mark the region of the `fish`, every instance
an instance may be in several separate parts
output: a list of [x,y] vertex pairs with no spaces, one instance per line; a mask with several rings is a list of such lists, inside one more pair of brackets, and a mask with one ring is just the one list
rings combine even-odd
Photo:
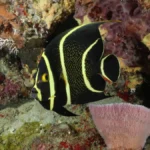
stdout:
[[[35,82],[34,86],[32,90],[33,97],[46,109],[54,111],[59,114],[65,116],[78,116],[68,110],[63,106],[74,104],[83,104],[100,100],[108,97],[104,93],[106,82],[102,76],[114,82],[119,76],[119,62],[117,62],[117,57],[111,55],[104,57],[104,46],[102,38],[100,35],[98,27],[105,22],[93,22],[95,23],[84,24],[73,28],[63,32],[50,41],[43,53],[37,69],[37,73],[35,75]],[[98,74],[102,72],[102,75]]]

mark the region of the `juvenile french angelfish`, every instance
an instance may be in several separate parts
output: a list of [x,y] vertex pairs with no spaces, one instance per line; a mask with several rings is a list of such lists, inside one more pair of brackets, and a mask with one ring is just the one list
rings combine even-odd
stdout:
[[53,39],[46,48],[42,55],[42,57],[38,66],[37,72],[35,78],[35,84],[32,90],[36,98],[46,109],[55,111],[59,114],[66,116],[76,116],[62,106],[73,104],[82,104],[95,101],[102,99],[106,97],[104,94],[105,82],[103,78],[99,74],[102,68],[100,64],[102,56],[104,52],[102,39],[99,32],[98,28],[101,23],[91,23],[84,25],[78,26],[72,29],[62,33]]

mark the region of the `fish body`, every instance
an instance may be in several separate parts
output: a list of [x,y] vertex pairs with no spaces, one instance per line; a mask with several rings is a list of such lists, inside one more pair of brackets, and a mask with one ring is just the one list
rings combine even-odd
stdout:
[[[39,64],[35,79],[34,92],[36,92],[36,97],[43,106],[47,109],[52,110],[62,115],[71,116],[75,115],[64,108],[63,106],[73,104],[82,104],[95,101],[102,99],[106,97],[103,92],[105,87],[105,81],[101,75],[99,75],[100,71],[107,79],[113,79],[113,81],[117,79],[117,77],[113,78],[112,72],[105,69],[105,65],[108,66],[112,61],[117,67],[118,75],[116,72],[115,76],[119,76],[119,63],[116,57],[112,57],[111,55],[101,63],[101,61],[104,51],[103,42],[98,29],[100,23],[90,23],[90,24],[78,26],[72,29],[62,33],[53,39],[49,44],[44,52],[43,52],[41,60]],[[112,60],[109,61],[110,57]],[[103,66],[100,65],[103,64]]]

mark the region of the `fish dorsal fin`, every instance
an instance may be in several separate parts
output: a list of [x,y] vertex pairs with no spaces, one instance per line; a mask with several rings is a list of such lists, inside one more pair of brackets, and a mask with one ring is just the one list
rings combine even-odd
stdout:
[[98,22],[94,22],[86,24],[83,24],[76,27],[68,31],[62,39],[67,43],[69,43],[71,41],[78,41],[78,44],[81,45],[84,43],[85,50],[89,45],[89,43],[93,43],[96,39],[101,38],[100,32],[99,30],[99,26],[105,23],[120,22],[115,20],[109,21],[111,20],[106,20],[104,21]]
[[47,40],[46,38],[47,43],[45,43],[45,46],[50,42],[57,36],[65,31],[66,31],[75,27],[79,25],[78,24],[76,20],[75,20],[73,16],[74,16],[74,12],[73,14],[69,15],[64,21],[59,23],[60,24],[54,25],[57,26],[52,28],[54,28],[54,32],[49,36],[48,36]]
[[97,23],[93,23],[85,24],[81,25],[74,28],[65,34],[61,40],[60,45],[62,44],[65,45],[63,44],[68,44],[68,43],[76,41],[78,45],[83,46],[84,49],[87,49],[91,43],[92,44],[96,39],[100,38],[99,28],[98,30],[98,28],[101,23],[99,22],[95,22]]
[[108,81],[112,83],[112,82],[116,82],[120,75],[120,66],[118,58],[114,55],[112,54],[105,56],[101,61],[100,69],[101,71],[102,77]]
[[89,63],[90,60],[90,63],[96,64],[95,63],[99,62],[99,61],[103,55],[104,51],[103,44],[103,42],[101,38],[96,39],[93,43],[92,43],[89,45],[87,49],[86,48],[82,56],[82,61],[85,63]]

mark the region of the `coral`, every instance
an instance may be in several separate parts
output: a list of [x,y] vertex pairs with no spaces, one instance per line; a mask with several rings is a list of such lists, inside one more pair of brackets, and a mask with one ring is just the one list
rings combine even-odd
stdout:
[[[5,77],[4,81],[2,75],[0,79],[2,83],[0,86],[1,91],[0,96],[0,105],[4,105],[12,101],[13,102],[18,100],[18,97],[28,97],[29,95],[30,89],[33,85],[34,80],[33,80],[31,71],[29,67],[33,69],[37,66],[36,61],[37,57],[40,53],[44,46],[45,40],[52,30],[54,26],[65,19],[73,12],[74,0],[70,1],[66,0],[60,1],[50,1],[46,0],[32,1],[28,0],[24,1],[17,0],[15,1],[5,0],[0,2],[0,71]],[[11,57],[14,57],[13,63],[11,60]],[[7,89],[8,94],[5,93]],[[10,56],[6,54],[11,54]]]
[[[14,14],[9,12],[9,7],[8,2],[6,3],[0,3],[0,15],[1,13],[0,18],[0,37],[3,39],[12,39],[10,40],[9,41],[10,42],[11,40],[11,42],[15,43],[16,48],[14,49],[21,48],[22,48],[24,43],[24,39],[20,33],[18,32],[20,27],[16,17]],[[8,42],[7,40],[7,44]]]
[[[76,3],[76,12],[75,17],[80,18],[83,22],[85,17],[88,17],[90,21],[114,20],[120,20],[120,22],[105,23],[105,24],[101,26],[100,30],[102,33],[102,30],[106,30],[107,32],[104,37],[104,41],[105,53],[111,53],[115,54],[119,57],[123,58],[124,62],[129,66],[135,66],[142,65],[144,66],[141,61],[146,58],[149,53],[148,49],[147,47],[142,45],[141,42],[144,37],[150,32],[149,24],[150,16],[150,11],[146,11],[146,12],[143,11],[144,9],[137,0],[132,1],[124,0],[123,1],[117,0],[109,0],[105,1],[101,0],[97,0],[93,2],[89,5],[84,5],[79,1],[81,0],[77,0]],[[82,12],[86,12],[82,16],[77,15],[81,13]]]
[[[43,149],[60,150],[68,149],[77,150],[81,150],[85,149],[85,150],[105,148],[106,146],[104,143],[104,141],[96,130],[88,112],[84,108],[84,113],[78,117],[73,118],[71,117],[66,118],[66,117],[58,115],[55,113],[46,110],[36,101],[31,101],[31,100],[21,105],[17,104],[11,105],[11,107],[0,111],[0,117],[1,121],[0,128],[1,135],[0,136],[0,149],[7,149],[12,150],[16,149],[27,150],[25,149],[35,150],[43,148]],[[78,107],[83,111],[83,106],[73,106]]]
[[[14,13],[21,22],[23,32],[24,35],[29,37],[34,36],[37,38],[38,37],[45,37],[46,34],[47,36],[48,28],[49,30],[53,22],[54,23],[61,21],[62,18],[68,16],[73,10],[74,1],[63,0],[63,1],[51,1],[46,0],[32,1],[27,0],[26,3],[23,3],[19,1],[15,1],[15,3],[12,2],[10,6],[10,11]],[[65,12],[66,16],[61,15]],[[14,9],[15,8],[17,9]]]
[[4,149],[15,150],[13,149],[20,150],[24,148],[22,147],[24,147],[32,141],[35,137],[39,135],[39,131],[41,130],[41,131],[45,129],[39,126],[41,125],[37,122],[33,122],[31,123],[26,123],[15,133],[17,134],[10,134],[6,136],[0,136],[0,149]]
[[[60,116],[53,112],[44,110],[38,102],[30,99],[30,91],[33,85],[33,75],[35,71],[30,70],[36,68],[42,53],[44,45],[48,40],[48,36],[53,34],[58,25],[63,26],[60,22],[63,22],[68,16],[74,12],[74,8],[75,0],[14,0],[3,0],[3,3],[0,3],[0,108],[6,108],[1,110],[0,111],[0,149],[19,150],[24,150],[28,149],[35,150],[44,150],[48,149],[55,150],[63,150],[65,149],[76,150],[105,149],[106,146],[103,140],[97,131],[84,105],[80,106],[76,105],[67,106],[66,108],[76,112],[81,115],[72,119],[72,117],[68,118]],[[139,0],[139,4],[141,4],[142,8],[138,8],[132,15],[132,8],[136,6],[132,2],[132,6],[125,6],[125,2],[121,1],[121,5],[125,12],[125,13],[119,12],[119,0],[110,1],[94,0],[77,0],[75,16],[81,19],[81,23],[85,21],[85,16],[91,21],[96,21],[110,19],[116,20],[121,19],[124,14],[125,18],[122,23],[117,22],[104,25],[100,28],[100,32],[104,31],[103,37],[106,50],[105,55],[108,53],[114,53],[126,63],[130,66],[136,65],[141,56],[135,52],[135,49],[145,49],[146,53],[145,58],[147,58],[147,49],[139,44],[141,40],[148,48],[149,44],[147,39],[149,30],[148,23],[149,25],[148,6],[144,7],[145,2]],[[120,80],[112,85],[108,85],[107,92],[111,95],[119,95],[128,101],[134,96],[126,91],[134,89],[139,82],[130,83],[126,81],[133,81],[133,76],[135,81],[140,79],[131,70],[129,75],[125,76],[125,71],[123,71]],[[138,13],[138,9],[141,9],[143,14]],[[128,63],[127,58],[132,59]],[[128,36],[126,33],[126,29],[129,34]],[[108,11],[112,9],[113,13]],[[121,31],[121,35],[117,34]],[[119,51],[123,49],[123,53]],[[11,107],[7,107],[9,103]],[[107,7],[110,5],[111,9]],[[137,18],[133,15],[137,15]],[[136,38],[132,41],[135,36]]]
[[143,78],[143,77],[140,72],[141,70],[141,68],[139,67],[126,67],[125,65],[125,67],[121,69],[121,73],[119,78],[116,82],[111,84],[107,83],[106,82],[105,91],[104,90],[105,94],[105,95],[112,96],[118,96],[124,100],[124,101],[132,103],[138,103],[138,104],[142,102],[137,98],[137,96],[135,95],[137,87],[142,84],[144,79]]
[[150,33],[145,36],[144,37],[142,41],[150,50]]
[[16,83],[8,79],[6,79],[4,83],[2,84],[4,85],[0,85],[1,89],[0,94],[0,105],[6,105],[6,103],[10,103],[10,101],[16,101],[18,95],[20,91],[20,87],[19,83]]
[[[91,148],[94,149],[99,149],[101,144],[101,147],[105,147],[105,146],[102,139],[99,137],[95,129],[89,129],[84,132],[83,131],[77,132],[72,129],[66,125],[65,126],[68,128],[64,128],[60,127],[64,125],[65,124],[60,124],[55,126],[53,126],[40,138],[35,139],[32,144],[30,148],[32,150],[48,149],[55,150],[65,150],[63,149],[70,150],[90,150]],[[88,135],[86,135],[86,132],[88,132]],[[55,137],[55,140],[53,140],[53,137]]]
[[75,4],[75,9],[76,7],[75,12],[75,16],[73,16],[77,19],[80,19],[82,23],[84,20],[83,19],[86,14],[88,10],[92,5],[92,3],[95,1],[91,0],[77,0]]
[[[149,40],[150,28],[149,23],[150,17],[150,13],[148,5],[149,4],[147,0],[135,0],[131,1],[127,0],[106,0],[108,1],[100,0],[96,0],[94,1],[90,0],[85,3],[84,4],[84,0],[77,0],[75,7],[75,13],[74,17],[82,23],[87,23],[87,21],[93,22],[96,21],[101,21],[108,20],[99,27],[100,33],[102,37],[104,45],[104,56],[112,53],[117,56],[120,63],[121,69],[121,74],[119,80],[115,83],[111,85],[111,84],[106,83],[105,94],[109,95],[114,96],[118,95],[126,101],[131,102],[137,102],[138,98],[135,96],[135,92],[138,85],[142,84],[143,80],[140,73],[145,73],[150,74],[150,64],[149,59],[150,61]],[[137,71],[133,72],[133,71],[136,67]]]
[[117,150],[128,149],[136,150],[140,150],[143,148],[147,138],[150,134],[150,128],[149,130],[150,122],[149,116],[150,114],[150,110],[143,106],[138,105],[134,105],[125,103],[120,103],[122,104],[115,104],[99,105],[89,104],[89,108],[92,115],[93,120],[97,128],[97,129],[104,139],[108,149],[113,150],[113,149]]
[[15,44],[13,40],[11,39],[4,39],[0,38],[0,49],[7,47],[7,50],[8,48],[10,55],[12,53],[17,54],[18,53],[18,49],[16,48],[14,44]]
[[[69,1],[71,0],[54,1],[50,0],[51,1],[45,0],[33,1],[29,0],[23,1],[25,2],[18,0],[15,1],[5,0],[0,2],[0,35],[1,41],[0,41],[2,45],[0,45],[1,49],[5,44],[8,44],[4,46],[6,47],[13,52],[17,53],[19,49],[19,52],[28,50],[32,51],[33,47],[35,49],[41,47],[39,48],[44,48],[45,39],[52,32],[53,32],[55,25],[64,20],[73,12],[74,8],[74,0]],[[19,53],[22,58],[24,53],[24,51],[23,53]],[[38,55],[38,50],[37,53]]]
[[138,2],[143,6],[141,7],[145,8],[145,11],[149,11],[150,5],[150,4],[149,0],[138,0]]
[[[18,58],[15,54],[14,56],[6,54],[6,55],[1,57],[0,60],[0,73],[1,71],[0,78],[0,105],[6,105],[10,103],[17,102],[19,101],[18,97],[29,97],[30,88],[33,86],[33,82],[32,75],[29,71],[27,66],[22,64],[21,63],[19,57]],[[3,53],[3,51],[0,52]]]

